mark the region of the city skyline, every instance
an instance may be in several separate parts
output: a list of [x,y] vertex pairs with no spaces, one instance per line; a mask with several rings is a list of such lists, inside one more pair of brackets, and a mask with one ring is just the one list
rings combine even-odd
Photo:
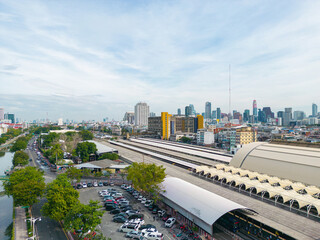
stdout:
[[26,120],[41,119],[48,119],[101,120],[107,116],[111,119],[121,120],[125,112],[133,110],[136,103],[141,101],[149,103],[150,110],[158,115],[162,112],[175,113],[177,108],[183,108],[191,103],[198,112],[204,112],[204,105],[206,101],[212,102],[212,109],[220,107],[222,112],[228,113],[229,96],[228,91],[229,63],[231,67],[231,75],[232,103],[231,108],[243,113],[245,109],[251,109],[253,99],[257,99],[258,107],[269,106],[274,113],[290,106],[295,110],[302,110],[308,115],[312,114],[311,103],[320,104],[318,98],[320,73],[318,71],[319,60],[320,20],[318,13],[320,2],[296,1],[232,2],[208,1],[197,2],[191,1],[142,1],[92,2],[61,1],[47,2],[31,1],[27,4],[3,0],[0,4],[0,54],[0,106]]

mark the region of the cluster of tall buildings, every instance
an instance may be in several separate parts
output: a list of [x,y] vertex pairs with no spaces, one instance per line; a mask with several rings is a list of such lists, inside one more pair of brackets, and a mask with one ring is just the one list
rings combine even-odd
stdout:
[[12,123],[12,124],[16,123],[15,119],[15,115],[10,113],[6,113],[4,112],[4,108],[0,108],[0,123]]

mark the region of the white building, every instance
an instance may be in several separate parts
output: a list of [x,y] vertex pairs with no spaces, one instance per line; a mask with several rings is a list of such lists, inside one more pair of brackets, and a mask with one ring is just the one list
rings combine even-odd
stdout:
[[63,120],[64,119],[60,118],[58,120],[58,126],[62,126],[63,124]]
[[197,134],[197,144],[200,145],[212,145],[214,142],[214,133],[210,131],[209,131],[206,129],[198,129]]
[[4,120],[4,109],[2,108],[0,108],[0,121],[3,120]]
[[135,105],[134,119],[136,127],[137,126],[148,126],[149,108],[150,107],[146,104],[148,103],[140,102]]

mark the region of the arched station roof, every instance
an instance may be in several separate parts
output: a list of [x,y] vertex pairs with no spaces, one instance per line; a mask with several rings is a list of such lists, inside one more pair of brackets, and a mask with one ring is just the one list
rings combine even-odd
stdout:
[[[182,208],[189,214],[189,218],[195,218],[190,216],[191,214],[199,219],[208,225],[208,231],[210,234],[213,225],[217,220],[225,214],[232,211],[237,210],[244,209],[249,210],[248,208],[204,189],[183,180],[178,178],[172,177],[167,177],[162,184],[163,184],[165,191],[161,194],[164,198],[169,200]],[[254,212],[253,210],[250,211]]]
[[230,162],[229,166],[257,172],[261,174],[267,174],[270,176],[274,176],[285,179],[310,185],[320,186],[320,149],[303,147],[292,146],[257,142],[245,145],[240,149],[238,151]]

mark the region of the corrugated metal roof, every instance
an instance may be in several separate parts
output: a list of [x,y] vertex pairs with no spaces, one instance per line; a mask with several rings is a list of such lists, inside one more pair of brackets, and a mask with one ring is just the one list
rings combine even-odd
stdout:
[[97,149],[96,154],[101,155],[99,154],[106,153],[110,153],[115,152],[118,150],[109,147],[96,141],[91,140],[87,140],[87,142],[91,142],[96,144]]
[[229,212],[238,209],[247,209],[246,207],[236,203],[218,195],[185,181],[178,178],[172,177],[168,177],[164,180],[163,184],[165,192],[161,193],[164,197],[172,201],[203,221],[208,224],[211,225],[217,221],[220,217]]
[[233,158],[230,163],[231,166],[258,172],[262,174],[267,174],[271,176],[275,176],[286,179],[312,185],[320,186],[320,149],[302,147],[262,143],[251,143],[253,144],[244,145],[236,154]]

